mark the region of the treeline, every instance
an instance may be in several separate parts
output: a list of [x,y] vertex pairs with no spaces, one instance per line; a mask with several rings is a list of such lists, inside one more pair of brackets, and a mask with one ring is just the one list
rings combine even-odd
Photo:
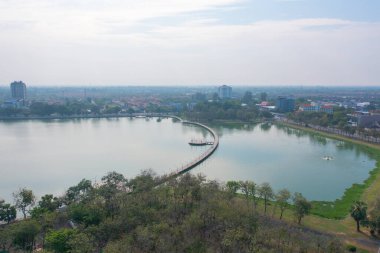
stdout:
[[206,101],[197,103],[192,110],[185,113],[185,117],[192,120],[201,121],[226,120],[235,120],[248,122],[257,120],[261,118],[271,118],[273,117],[271,113],[266,111],[260,111],[256,106],[252,104],[248,104],[242,105],[242,102],[239,100],[217,100],[212,102]]
[[355,128],[348,125],[349,117],[346,115],[353,111],[348,109],[335,107],[333,114],[329,114],[324,112],[307,112],[299,111],[292,113],[288,114],[288,119],[292,120],[299,123],[309,124],[321,126],[326,127],[332,127],[337,128],[343,130],[347,132],[355,132]]
[[[54,114],[65,116],[70,115],[78,115],[92,113],[100,113],[101,107],[97,105],[94,105],[88,102],[71,101],[64,104],[50,104],[43,102],[34,102],[27,108],[0,108],[0,116],[10,117],[11,116],[20,115],[27,116],[31,115],[44,116],[48,116]],[[120,108],[109,107],[110,113],[115,113],[121,110]]]
[[[31,217],[15,222],[14,208],[5,225],[0,226],[0,250],[14,252],[18,251],[29,252],[37,248],[43,248],[43,252],[110,252],[257,252],[345,252],[343,244],[333,237],[301,227],[297,225],[310,207],[308,201],[300,194],[296,194],[291,198],[291,194],[285,189],[275,194],[269,184],[257,185],[251,181],[237,182],[231,181],[224,185],[214,181],[206,181],[204,177],[187,174],[157,186],[161,179],[148,171],[134,178],[127,180],[123,175],[113,172],[104,176],[99,184],[93,185],[89,180],[83,180],[77,185],[69,188],[61,198],[46,194],[34,207],[35,199],[32,191],[23,188],[14,194],[17,209]],[[282,217],[284,211],[289,208],[290,199],[295,206],[291,209],[297,222],[287,222],[272,217],[267,206],[277,207]],[[275,205],[271,200],[277,200]]]

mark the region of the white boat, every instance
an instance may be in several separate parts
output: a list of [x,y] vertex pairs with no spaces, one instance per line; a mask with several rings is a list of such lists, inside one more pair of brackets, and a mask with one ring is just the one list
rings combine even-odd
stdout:
[[325,156],[321,158],[324,160],[328,160],[326,161],[333,160],[333,157],[331,156]]

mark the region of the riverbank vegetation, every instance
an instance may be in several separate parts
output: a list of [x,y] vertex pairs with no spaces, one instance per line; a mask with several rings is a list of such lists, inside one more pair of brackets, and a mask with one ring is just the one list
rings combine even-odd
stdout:
[[288,119],[292,120],[299,123],[317,125],[325,127],[329,126],[332,127],[347,131],[355,129],[348,126],[347,123],[349,120],[348,114],[352,113],[354,109],[347,109],[343,107],[334,107],[334,113],[330,114],[323,112],[316,112],[298,111],[291,113],[287,114]]
[[[145,172],[134,178],[127,180],[123,175],[113,172],[103,177],[100,184],[94,185],[89,180],[83,180],[77,185],[69,188],[64,196],[55,199],[52,195],[44,196],[30,212],[31,218],[0,226],[0,248],[6,251],[13,250],[30,251],[34,248],[44,248],[46,252],[198,252],[345,252],[344,244],[331,235],[309,229],[297,224],[307,213],[308,203],[299,193],[294,196],[294,206],[301,208],[287,209],[290,196],[287,192],[275,193],[268,184],[258,186],[251,182],[242,182],[230,183],[225,186],[214,181],[207,181],[204,177],[187,174],[159,186],[155,186],[160,179],[150,172]],[[268,209],[266,214],[261,211],[271,204],[273,198],[278,198],[278,204],[282,200],[287,213],[292,212],[296,219],[292,221],[285,221],[273,216]]]
[[242,104],[242,100],[217,100],[213,101],[206,101],[197,103],[192,110],[190,110],[184,113],[185,118],[195,121],[208,122],[218,121],[223,120],[239,122],[256,122],[263,119],[269,119],[273,117],[271,113],[267,111],[261,111],[253,104]]

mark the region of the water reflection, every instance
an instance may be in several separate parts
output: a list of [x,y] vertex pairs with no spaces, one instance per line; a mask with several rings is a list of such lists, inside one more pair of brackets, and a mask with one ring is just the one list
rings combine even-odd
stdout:
[[[361,183],[369,176],[368,172],[376,166],[373,156],[360,146],[344,142],[340,145],[338,141],[320,135],[286,127],[267,123],[247,126],[241,125],[224,125],[214,126],[221,137],[219,148],[214,156],[208,161],[206,167],[194,169],[193,173],[202,172],[212,179],[226,180],[252,180],[258,183],[269,182],[273,185],[275,189],[287,188],[294,192],[299,191],[312,200],[333,200],[341,197],[345,189],[355,183]],[[333,157],[326,161],[325,157]]]
[[[160,122],[154,119],[109,118],[98,119],[32,120],[28,121],[0,122],[0,135],[3,136],[0,147],[0,176],[3,180],[0,185],[1,198],[11,198],[11,193],[21,187],[27,187],[35,190],[38,195],[49,193],[60,194],[68,187],[85,178],[91,179],[100,178],[108,171],[115,170],[130,177],[136,175],[143,169],[151,168],[159,174],[167,173],[192,160],[209,147],[193,147],[188,145],[189,139],[210,139],[211,137],[205,129],[190,125],[182,124],[171,118],[162,118]],[[374,155],[368,152],[360,146],[334,140],[315,134],[272,124],[213,124],[212,126],[221,137],[219,148],[211,158],[191,172],[203,173],[211,180],[252,180],[257,183],[270,182],[275,189],[287,188],[293,192],[297,191],[314,200],[332,200],[341,196],[346,188],[355,183],[360,183],[368,177],[368,172],[375,167]],[[335,158],[327,162],[321,158],[327,155]]]

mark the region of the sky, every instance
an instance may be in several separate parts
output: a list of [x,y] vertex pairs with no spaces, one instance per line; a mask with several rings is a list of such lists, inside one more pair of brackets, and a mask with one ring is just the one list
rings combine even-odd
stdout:
[[380,86],[380,0],[374,0],[0,0],[0,85],[6,85],[15,80],[23,80],[27,85],[42,86],[68,86],[163,85],[168,86],[217,85],[224,84],[244,86],[310,85],[335,86]]

